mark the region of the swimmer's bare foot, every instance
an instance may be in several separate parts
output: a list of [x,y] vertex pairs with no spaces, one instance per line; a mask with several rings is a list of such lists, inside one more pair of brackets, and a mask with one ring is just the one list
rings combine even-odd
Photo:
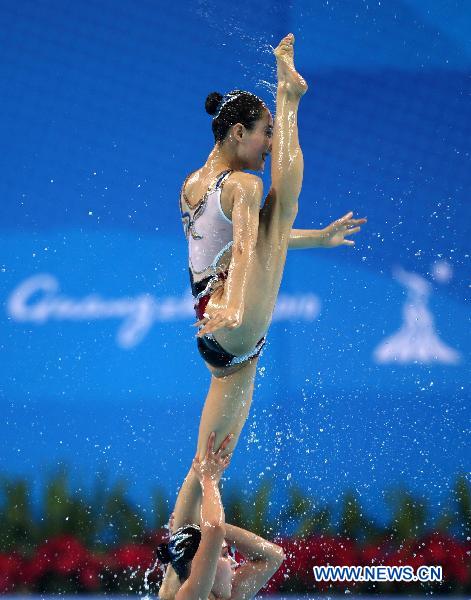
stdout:
[[309,87],[303,77],[296,71],[294,64],[294,36],[291,32],[281,40],[278,46],[273,50],[277,61],[277,68],[278,84],[281,89],[285,89],[289,94],[298,97],[303,96]]

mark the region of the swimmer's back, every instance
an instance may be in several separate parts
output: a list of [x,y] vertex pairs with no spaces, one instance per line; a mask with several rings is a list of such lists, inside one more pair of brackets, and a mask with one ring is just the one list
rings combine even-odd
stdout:
[[[226,218],[232,221],[232,213],[234,201],[236,194],[246,194],[256,186],[263,186],[263,182],[260,177],[244,171],[231,171],[229,175],[225,180],[221,190],[220,200],[221,208]],[[213,183],[215,179],[222,170],[213,170],[209,171],[206,167],[202,167],[191,174],[187,179],[183,190],[188,201],[191,206],[196,206],[201,199]]]

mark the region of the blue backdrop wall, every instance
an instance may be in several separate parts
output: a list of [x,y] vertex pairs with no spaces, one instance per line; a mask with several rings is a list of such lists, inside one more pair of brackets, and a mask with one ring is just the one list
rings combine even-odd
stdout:
[[[0,120],[0,236],[1,327],[0,350],[2,424],[0,470],[29,478],[38,490],[46,474],[65,461],[76,481],[89,485],[98,470],[129,481],[131,497],[145,506],[152,488],[160,484],[173,498],[191,461],[209,376],[196,351],[185,245],[177,201],[183,178],[204,163],[214,141],[204,103],[207,93],[244,87],[264,98],[274,113],[275,66],[270,47],[291,30],[296,36],[297,67],[311,86],[300,107],[299,125],[306,167],[296,228],[319,228],[350,210],[370,220],[351,248],[290,252],[269,341],[259,368],[253,409],[228,477],[247,491],[269,476],[275,482],[278,505],[294,480],[315,497],[333,505],[347,488],[357,489],[365,506],[379,518],[386,517],[384,491],[401,484],[426,497],[436,511],[448,496],[457,473],[469,472],[469,265],[471,93],[471,12],[467,2],[411,0],[388,2],[341,1],[241,2],[225,5],[211,0],[162,2],[24,0],[20,3],[3,2]],[[269,163],[262,178],[268,191]]]

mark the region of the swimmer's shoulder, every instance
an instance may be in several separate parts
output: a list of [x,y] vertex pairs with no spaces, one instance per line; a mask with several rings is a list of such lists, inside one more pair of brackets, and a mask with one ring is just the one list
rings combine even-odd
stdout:
[[244,195],[242,196],[262,195],[263,191],[263,180],[259,177],[253,174],[242,171],[233,171],[227,179],[226,178],[224,189],[227,189],[227,194],[233,202],[236,196]]
[[226,217],[232,220],[232,212],[235,199],[242,196],[246,198],[256,198],[260,199],[263,193],[263,180],[258,176],[242,171],[233,171],[226,179],[221,194],[220,199],[221,207]]

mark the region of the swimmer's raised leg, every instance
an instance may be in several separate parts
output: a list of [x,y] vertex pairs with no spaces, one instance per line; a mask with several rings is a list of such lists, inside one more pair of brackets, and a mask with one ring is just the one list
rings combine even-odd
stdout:
[[[293,223],[296,217],[298,208],[298,199],[302,186],[304,162],[299,142],[297,116],[300,101],[309,86],[294,68],[294,35],[289,33],[280,43],[274,51],[277,62],[278,78],[271,163],[271,186],[263,207],[260,212],[257,244],[255,249],[256,257],[251,263],[244,301],[245,307],[242,325],[235,329],[219,328],[208,321],[198,334],[213,333],[216,340],[225,350],[235,355],[241,355],[253,348],[267,330],[272,316],[282,278]],[[208,313],[217,300],[212,298],[207,306]]]
[[299,143],[297,121],[298,106],[301,98],[306,92],[308,88],[307,83],[294,67],[294,35],[290,33],[282,40],[274,51],[277,62],[277,75],[278,79],[276,101],[276,109],[271,164],[271,190],[275,191],[280,202],[288,211],[296,205],[301,190],[303,175],[303,155]]

